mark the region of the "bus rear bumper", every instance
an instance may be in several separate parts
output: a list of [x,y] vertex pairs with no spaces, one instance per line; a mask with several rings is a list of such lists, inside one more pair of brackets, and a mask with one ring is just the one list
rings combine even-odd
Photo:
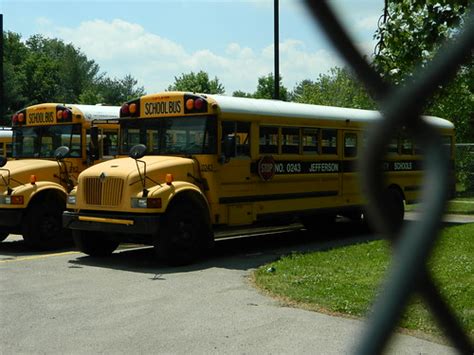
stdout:
[[93,231],[97,231],[107,233],[138,234],[141,235],[152,235],[157,233],[159,229],[160,217],[155,215],[107,214],[102,213],[80,212],[64,211],[62,218],[63,227],[74,230]]

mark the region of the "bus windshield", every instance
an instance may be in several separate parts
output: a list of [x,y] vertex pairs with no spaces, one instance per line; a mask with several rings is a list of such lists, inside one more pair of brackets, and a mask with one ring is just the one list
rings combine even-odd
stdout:
[[179,155],[202,154],[216,154],[216,121],[214,116],[188,116],[187,117],[123,120],[121,123],[121,154],[128,154],[131,148],[137,144],[144,144],[147,148],[147,154],[152,155]]
[[13,128],[13,157],[18,158],[53,158],[55,150],[61,146],[67,146],[70,150],[69,156],[74,157],[81,157],[81,124],[75,124],[73,125],[57,125],[51,126],[17,127]]

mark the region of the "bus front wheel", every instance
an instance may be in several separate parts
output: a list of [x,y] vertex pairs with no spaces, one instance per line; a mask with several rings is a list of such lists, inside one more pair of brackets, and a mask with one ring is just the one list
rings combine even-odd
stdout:
[[33,201],[26,212],[25,218],[23,224],[22,236],[27,245],[34,248],[45,249],[55,248],[66,245],[70,240],[70,232],[62,228],[62,214],[65,209],[65,202],[56,197],[52,197],[44,198]]
[[204,221],[203,212],[195,204],[182,202],[172,204],[164,216],[161,229],[154,242],[156,252],[159,258],[164,259],[168,264],[177,266],[189,264],[195,261],[204,249],[206,238],[206,233],[210,233],[209,228]]
[[73,235],[74,242],[78,250],[84,253],[94,257],[102,257],[109,256],[114,252],[120,243],[108,237],[105,233],[95,232],[89,232],[74,230]]

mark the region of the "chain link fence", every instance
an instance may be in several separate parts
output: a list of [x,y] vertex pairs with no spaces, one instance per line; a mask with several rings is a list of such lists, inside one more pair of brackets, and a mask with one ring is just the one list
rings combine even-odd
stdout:
[[[358,51],[327,1],[321,0],[306,0],[307,7],[320,26],[343,57],[378,103],[384,119],[369,128],[366,151],[360,162],[362,174],[363,188],[368,200],[369,215],[376,225],[394,244],[392,262],[385,283],[374,304],[363,339],[355,350],[356,354],[379,354],[384,350],[412,294],[416,293],[420,294],[450,341],[461,354],[474,354],[474,348],[470,339],[441,295],[431,276],[426,263],[439,232],[442,217],[449,192],[449,160],[443,148],[440,135],[433,127],[420,118],[424,106],[440,85],[446,84],[453,78],[459,66],[470,60],[474,46],[474,4],[471,8],[463,29],[454,40],[443,45],[430,64],[420,71],[413,73],[413,82],[403,87],[392,87],[383,81],[380,75],[370,65]],[[393,223],[390,210],[384,208],[384,199],[385,189],[382,165],[386,145],[394,131],[404,125],[410,130],[424,152],[425,170],[421,200],[425,207],[418,223],[404,225],[401,229]]]

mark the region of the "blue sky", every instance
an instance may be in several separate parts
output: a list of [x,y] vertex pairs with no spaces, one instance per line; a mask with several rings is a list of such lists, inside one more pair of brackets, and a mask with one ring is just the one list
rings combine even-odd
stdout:
[[[187,72],[205,70],[212,78],[217,76],[230,96],[234,90],[255,91],[258,78],[273,71],[273,0],[164,0],[132,1],[93,0],[85,1],[0,0],[0,11],[4,17],[4,30],[20,33],[25,40],[33,34],[41,34],[47,37],[58,38],[74,45],[100,65],[101,70],[111,77],[122,77],[129,73],[150,93],[164,90],[174,82],[174,77]],[[331,67],[344,64],[309,16],[301,0],[280,0],[280,72],[283,77],[283,83],[290,91],[299,82],[305,79],[314,79],[321,73],[326,73]],[[364,53],[372,55],[374,44],[373,36],[379,18],[382,12],[384,0],[330,0],[350,30],[355,41]]]

